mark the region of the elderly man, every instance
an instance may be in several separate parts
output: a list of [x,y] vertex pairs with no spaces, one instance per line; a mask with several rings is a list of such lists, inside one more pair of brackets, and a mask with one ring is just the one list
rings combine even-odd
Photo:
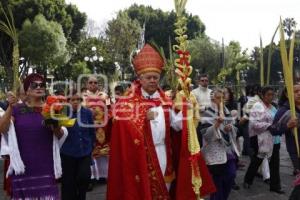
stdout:
[[178,131],[182,129],[182,112],[175,113],[172,107],[172,102],[158,86],[162,69],[164,62],[160,55],[150,45],[146,44],[142,50],[134,57],[133,64],[139,80],[134,83],[131,89],[131,92],[126,99],[119,99],[113,111],[114,121],[112,126],[111,145],[107,194],[107,200],[114,200],[120,199],[127,200],[134,200],[171,199],[169,192],[170,184],[174,179],[174,172],[172,164],[171,135],[171,127]]
[[209,75],[203,74],[199,76],[198,83],[199,84],[197,88],[193,90],[192,89],[192,93],[196,96],[197,101],[200,106],[200,112],[202,112],[206,110],[207,108],[211,106],[211,94],[212,90],[208,88],[209,81],[208,76]]
[[107,113],[105,113],[107,104],[109,99],[108,95],[102,90],[102,86],[98,81],[97,77],[93,76],[89,76],[87,83],[87,91],[83,93],[83,105],[90,109],[92,111],[95,125],[96,125],[96,144],[92,154],[93,158],[92,173],[91,179],[92,179],[89,189],[90,191],[93,187],[93,185],[97,180],[101,182],[106,182],[107,175],[108,171],[108,155],[109,147],[107,139],[106,123],[107,121]]
[[[203,74],[198,77],[198,86],[196,89],[192,90],[192,94],[194,94],[199,105],[199,107],[200,117],[211,105],[211,96],[212,90],[208,88],[209,78],[208,80],[208,75],[204,74]],[[199,142],[202,147],[203,144],[203,140],[202,135],[199,129],[200,126],[198,126],[197,131]]]

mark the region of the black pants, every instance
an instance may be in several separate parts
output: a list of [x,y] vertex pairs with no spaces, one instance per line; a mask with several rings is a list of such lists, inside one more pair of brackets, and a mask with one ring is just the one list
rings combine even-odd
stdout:
[[296,185],[298,186],[295,186],[289,198],[289,200],[299,200],[300,198],[300,185]]
[[61,190],[62,200],[85,200],[86,198],[86,194],[88,187],[91,175],[90,162],[91,164],[91,156],[87,156],[78,158],[64,155],[61,155],[62,165],[62,172],[63,170],[62,179]]
[[244,123],[246,124],[240,126],[240,131],[242,132],[244,140],[243,145],[243,150],[242,154],[245,155],[249,155],[249,156],[253,155],[253,152],[251,150],[251,146],[250,142],[251,143],[248,130],[248,126],[249,122]]
[[[274,144],[273,146],[273,150],[271,158],[269,165],[270,167],[270,190],[280,190],[281,188],[280,175],[279,169],[280,161],[280,152],[279,154],[280,148],[280,144]],[[257,137],[252,137],[250,141],[253,148],[255,155],[251,156],[251,161],[245,176],[244,181],[244,182],[250,184],[248,185],[252,185],[253,181],[258,169],[264,159],[257,157],[257,152],[258,148],[256,148],[257,146]]]
[[280,172],[280,168],[279,170],[280,164],[280,144],[274,144],[273,146],[273,150],[269,166],[270,166],[270,189],[273,190],[279,190],[281,189]]

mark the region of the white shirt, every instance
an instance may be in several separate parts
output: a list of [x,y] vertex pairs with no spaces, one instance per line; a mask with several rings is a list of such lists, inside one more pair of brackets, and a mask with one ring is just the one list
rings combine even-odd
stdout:
[[[166,133],[165,118],[164,111],[162,106],[157,106],[159,107],[154,107],[149,110],[157,113],[157,115],[154,120],[150,120],[151,129],[153,142],[155,146],[156,152],[159,162],[162,173],[165,174],[166,167],[167,165],[166,150],[165,139]],[[182,129],[182,112],[176,113],[171,109],[169,110],[170,116],[171,127],[178,131]],[[150,95],[145,91],[141,89],[143,97],[147,98],[148,99],[156,98],[160,98],[160,94],[157,90],[154,94]]]
[[192,94],[194,94],[198,103],[200,107],[200,111],[204,111],[206,106],[206,108],[211,106],[211,94],[212,90],[208,88],[205,88],[199,85],[199,87],[193,90],[192,89]]

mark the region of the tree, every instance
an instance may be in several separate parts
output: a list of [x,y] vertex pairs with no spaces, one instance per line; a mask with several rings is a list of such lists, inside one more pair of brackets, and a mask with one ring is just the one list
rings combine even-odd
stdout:
[[[153,9],[151,6],[147,6],[134,4],[126,10],[124,10],[132,20],[138,20],[141,28],[145,22],[146,26],[145,37],[146,42],[154,41],[155,43],[160,45],[163,48],[166,55],[169,55],[169,38],[171,38],[171,43],[174,44],[176,43],[174,29],[175,29],[174,24],[176,20],[176,13],[173,11],[169,12],[165,12],[160,9]],[[198,16],[194,16],[191,14],[183,13],[187,18],[187,35],[190,40],[202,35],[204,35],[205,30],[205,26]]]
[[[89,38],[82,39],[76,48],[76,51],[73,51],[71,58],[69,62],[65,67],[60,69],[58,75],[61,74],[65,77],[69,77],[74,78],[74,77],[71,73],[73,65],[84,61],[86,64],[86,68],[90,70],[92,73],[95,66],[97,73],[110,74],[115,69],[114,62],[109,54],[109,50],[107,47],[107,41],[103,38],[91,37],[87,37]],[[86,62],[84,60],[85,56],[92,57],[95,55],[98,57],[103,57],[103,61],[99,61],[99,58],[97,61],[89,62],[90,61]],[[92,47],[96,47],[96,51],[94,53],[91,49]]]
[[223,85],[226,81],[230,81],[232,85],[233,84],[239,85],[240,83],[240,73],[241,71],[250,69],[255,67],[254,66],[250,60],[250,56],[247,53],[247,49],[243,51],[242,50],[240,45],[239,42],[235,41],[231,41],[227,47],[226,45],[225,52],[225,67],[221,69],[221,70],[217,77],[218,81],[222,83]]
[[[280,84],[280,78],[279,73],[282,72],[282,64],[279,45],[274,43],[268,45],[264,47],[263,53],[264,55],[264,59],[268,57],[270,45],[272,45],[273,52],[270,59],[271,59],[270,74],[270,83],[268,83],[272,85],[276,85]],[[294,68],[296,76],[299,74],[300,64],[299,60],[300,50],[300,39],[296,37],[294,52]],[[251,61],[254,65],[259,66],[260,62],[259,56],[260,52],[259,48],[256,47],[252,52],[251,57]],[[259,68],[257,67],[250,70],[249,69],[248,75],[248,79],[254,82],[259,82],[257,74],[259,73],[257,69]],[[265,63],[264,68],[266,68],[267,63]]]
[[[18,32],[21,31],[23,25],[26,20],[33,21],[36,15],[41,14],[49,21],[53,21],[57,22],[62,26],[63,32],[68,41],[68,46],[69,44],[71,50],[75,49],[77,43],[81,40],[82,34],[82,29],[84,28],[86,20],[86,14],[80,12],[76,6],[72,5],[67,5],[64,0],[5,0],[1,0],[0,3],[5,9],[9,7],[12,11],[14,16],[15,26]],[[5,68],[8,75],[11,70],[12,62],[12,58],[13,44],[11,39],[3,33],[0,32],[0,62]],[[0,20],[5,20],[4,16],[2,12],[0,12]]]
[[19,37],[21,54],[24,56],[27,61],[31,62],[31,64],[36,65],[38,72],[46,73],[47,66],[54,69],[59,65],[64,65],[68,60],[68,52],[66,46],[67,41],[64,35],[61,25],[56,22],[52,21],[47,21],[44,16],[40,14],[35,17],[32,24],[28,19],[24,22],[22,30]]
[[0,3],[5,7],[10,7],[14,14],[15,21],[15,25],[18,30],[21,30],[23,23],[28,19],[31,21],[33,21],[36,15],[40,14],[44,15],[47,20],[52,21],[58,22],[62,27],[64,31],[66,38],[70,38],[71,41],[79,41],[80,31],[84,28],[86,20],[86,13],[81,13],[75,5],[69,5],[65,3],[65,0],[21,0],[23,1],[17,0],[4,0]]
[[130,19],[126,12],[119,12],[116,18],[108,22],[108,25],[106,30],[107,48],[110,57],[109,59],[119,63],[121,67],[123,74],[126,72],[131,70],[130,65],[131,67],[130,58],[132,52],[136,49],[141,31],[141,28],[137,20]]
[[288,40],[290,40],[295,28],[297,24],[294,18],[286,18],[285,20],[284,18],[283,25],[285,33],[288,35]]
[[188,46],[189,44],[189,50],[192,58],[191,63],[194,69],[194,73],[196,70],[201,73],[205,73],[209,74],[210,77],[214,77],[216,75],[216,71],[219,71],[221,66],[221,54],[222,50],[220,44],[217,42],[210,39],[209,37],[205,36],[201,36],[189,41]]
[[71,18],[73,25],[69,35],[66,35],[67,38],[70,38],[70,42],[71,41],[76,44],[79,43],[82,37],[83,33],[82,31],[86,24],[87,18],[86,14],[85,13],[81,13],[75,5],[66,5],[66,12]]
[[19,55],[20,57],[19,48],[19,43],[17,31],[15,27],[13,14],[12,13],[11,9],[8,10],[8,14],[6,14],[6,13],[2,7],[0,7],[4,15],[6,20],[4,21],[1,20],[0,23],[0,30],[8,36],[9,36],[11,40],[13,45],[12,58],[12,68],[13,74],[12,78],[13,78],[13,90],[15,93],[19,84]]
[[72,66],[71,74],[70,78],[73,80],[77,80],[79,76],[79,75],[84,74],[89,74],[93,72],[88,68],[87,67],[87,63],[83,61],[79,61],[75,63]]

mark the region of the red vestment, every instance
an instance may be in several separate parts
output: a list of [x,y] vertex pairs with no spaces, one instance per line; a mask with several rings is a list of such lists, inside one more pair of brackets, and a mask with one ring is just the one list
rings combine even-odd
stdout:
[[108,132],[105,130],[107,129],[108,117],[108,108],[106,104],[107,96],[104,92],[99,92],[93,93],[88,91],[88,92],[84,94],[84,102],[83,104],[92,111],[95,125],[96,125],[96,137],[95,146],[92,153],[93,158],[98,158],[102,156],[107,156],[109,151]]
[[[184,200],[195,200],[196,198],[192,189],[191,178],[191,169],[189,160],[190,158],[186,142],[181,142],[181,138],[186,140],[187,135],[186,122],[183,120],[183,129],[182,134],[175,132],[173,147],[174,154],[172,158],[169,112],[172,102],[160,91],[161,100],[147,100],[142,97],[140,84],[138,85],[132,94],[126,99],[120,99],[114,107],[114,119],[110,143],[110,152],[107,197],[108,200],[147,200],[160,199],[167,200],[171,199]],[[146,119],[146,114],[150,107],[162,105],[164,109],[166,128],[165,142],[167,153],[167,167],[164,176],[161,171],[153,142],[151,129],[149,120]],[[198,159],[200,166],[200,171],[202,179],[201,196],[209,194],[215,191],[214,185],[201,154]],[[178,178],[176,182],[177,188],[172,198],[167,189],[166,183],[171,183],[174,179],[173,161],[175,165]],[[177,158],[177,162],[172,160]]]
[[[125,99],[120,99],[115,106],[114,120],[112,130],[110,147],[109,172],[108,177],[107,200],[134,200],[171,199],[165,183],[170,182],[174,179],[171,154],[170,131],[169,110],[171,107],[171,102],[165,96],[161,90],[160,93],[161,99],[149,100],[142,97],[140,86],[136,88],[134,95]],[[167,165],[165,175],[162,174],[152,137],[150,122],[146,118],[146,114],[149,108],[160,105],[163,106],[165,115],[166,129],[165,141],[167,156]]]
[[[173,157],[174,163],[174,167],[176,171],[176,181],[171,191],[173,199],[180,200],[196,200],[196,196],[193,190],[192,179],[192,173],[191,166],[192,164],[191,159],[197,159],[193,162],[197,162],[199,167],[200,175],[202,182],[200,190],[200,196],[203,197],[215,192],[216,190],[213,180],[209,172],[204,159],[201,152],[196,156],[192,157],[188,149],[188,135],[187,120],[183,120],[183,124],[181,134],[177,133],[172,135]],[[183,114],[183,118],[186,119],[187,117],[187,108],[186,104],[183,104],[182,112]]]

